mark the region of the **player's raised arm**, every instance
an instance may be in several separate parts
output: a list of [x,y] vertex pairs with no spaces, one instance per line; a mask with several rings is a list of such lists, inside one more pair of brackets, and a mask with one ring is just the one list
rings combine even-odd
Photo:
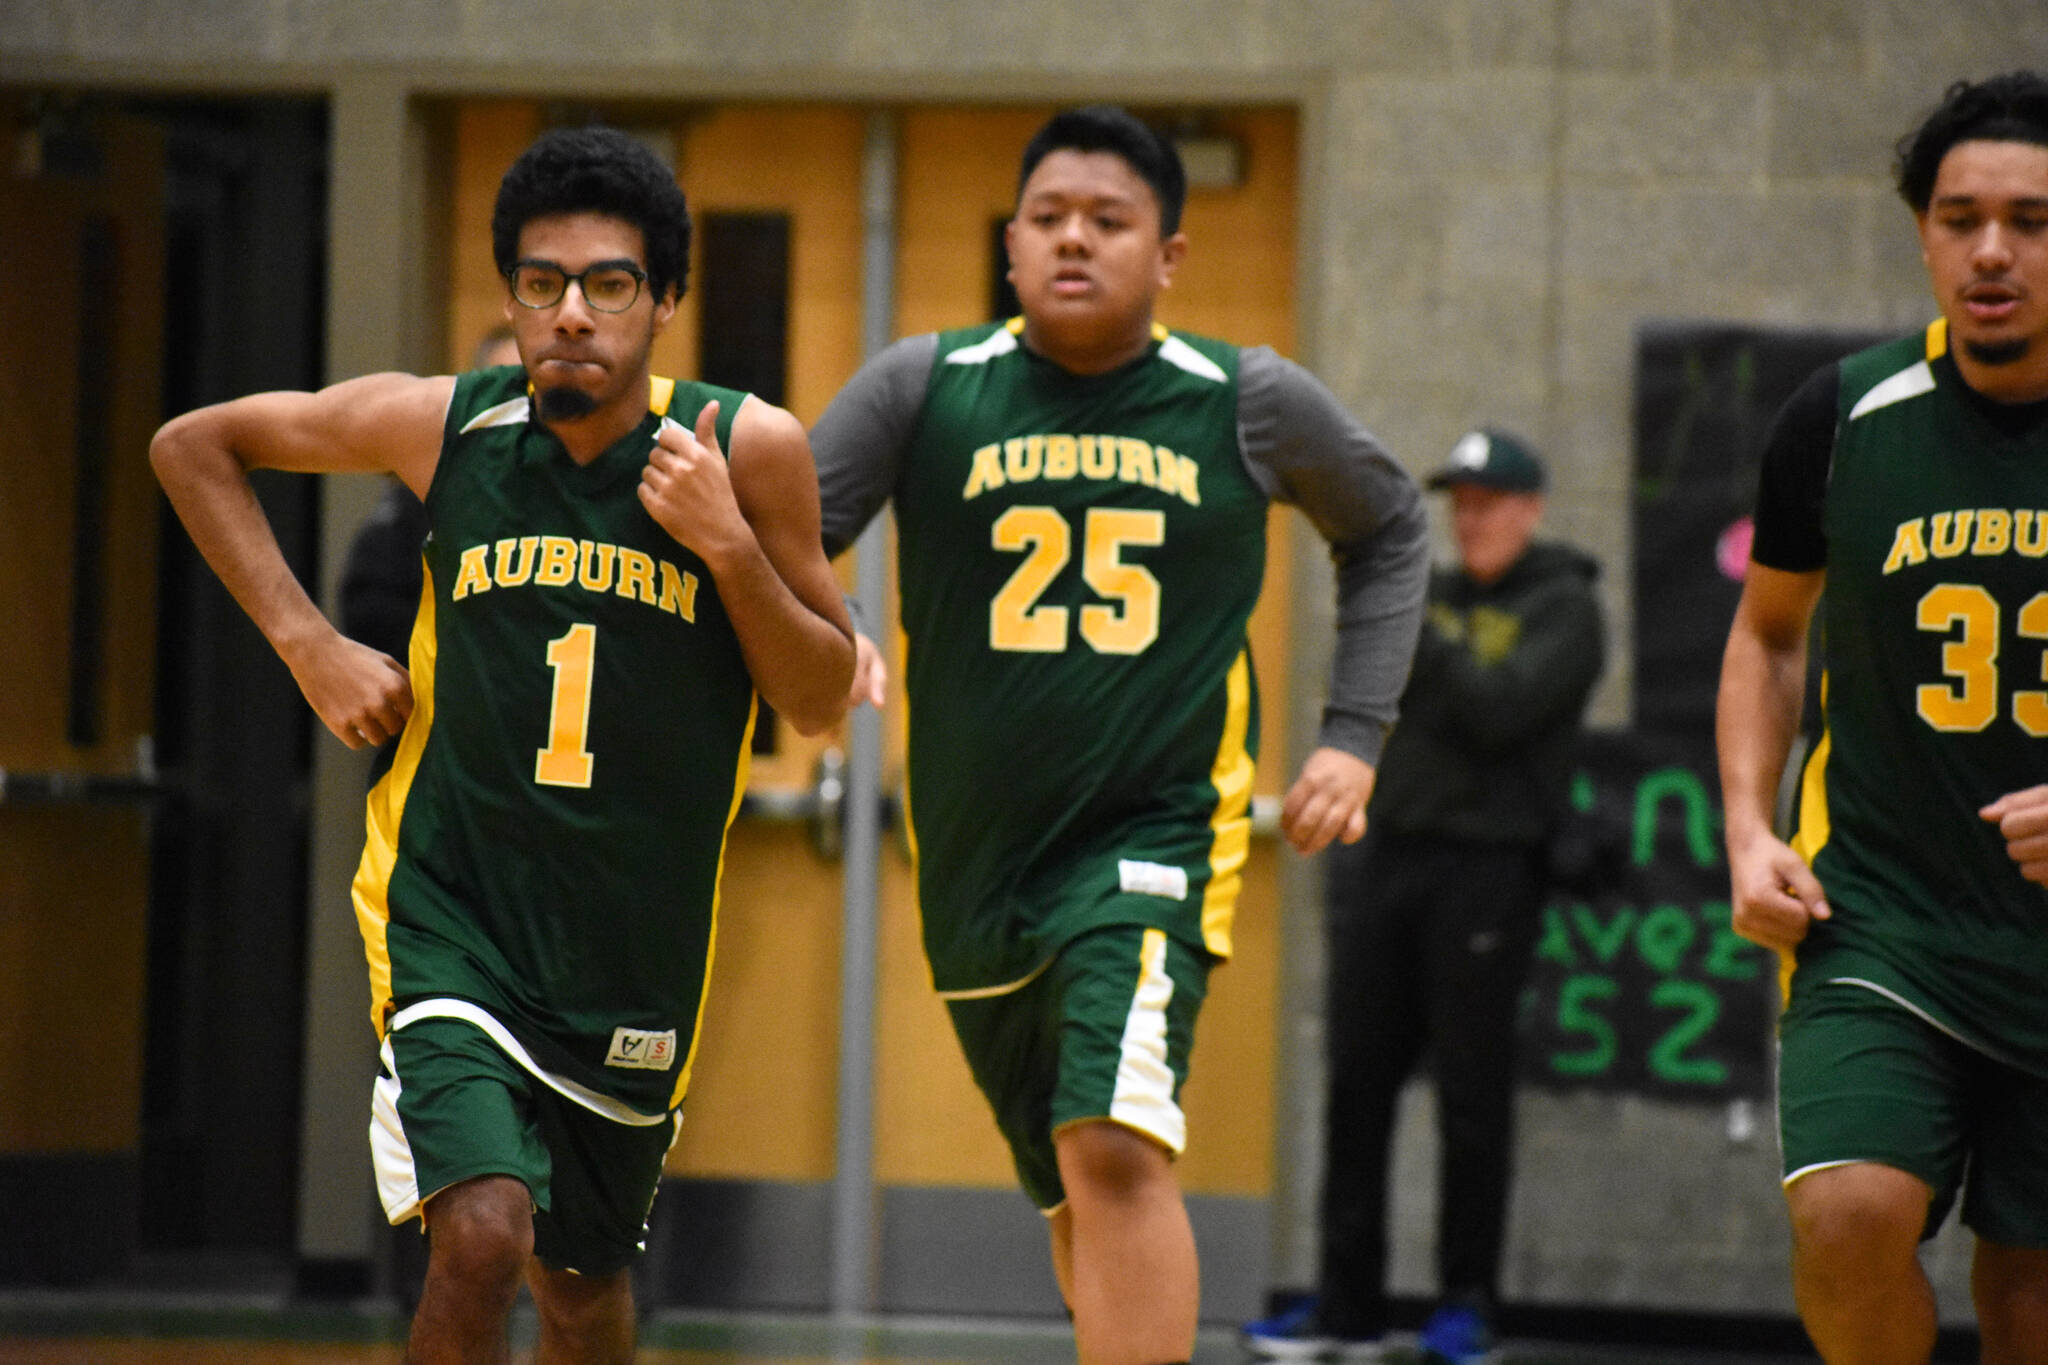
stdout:
[[432,476],[453,379],[384,374],[350,380],[313,393],[270,391],[194,410],[165,424],[152,440],[150,458],[157,477],[200,553],[293,673],[302,691],[328,729],[352,748],[380,743],[401,728],[412,707],[405,669],[387,655],[341,637],[294,576],[249,482],[248,470],[265,468],[302,472],[394,472],[417,492],[424,492]]
[[745,402],[732,423],[730,462],[720,456],[715,431],[716,405],[706,405],[693,434],[666,427],[642,477],[641,499],[663,528],[703,559],[713,576],[757,689],[800,733],[815,734],[836,723],[847,707],[856,654],[842,593],[822,549],[817,479],[802,426],[789,413],[756,398]]

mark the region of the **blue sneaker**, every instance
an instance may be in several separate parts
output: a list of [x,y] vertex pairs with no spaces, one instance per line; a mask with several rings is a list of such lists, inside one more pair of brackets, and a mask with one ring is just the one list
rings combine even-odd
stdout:
[[1468,1304],[1452,1303],[1438,1308],[1426,1323],[1417,1342],[1425,1360],[1434,1365],[1480,1365],[1490,1359],[1493,1342],[1492,1332],[1485,1316]]
[[1239,1338],[1249,1353],[1259,1359],[1286,1362],[1335,1361],[1345,1365],[1378,1365],[1387,1358],[1379,1341],[1332,1336],[1323,1330],[1316,1316],[1316,1299],[1312,1296],[1301,1296],[1283,1304],[1273,1315],[1242,1325]]

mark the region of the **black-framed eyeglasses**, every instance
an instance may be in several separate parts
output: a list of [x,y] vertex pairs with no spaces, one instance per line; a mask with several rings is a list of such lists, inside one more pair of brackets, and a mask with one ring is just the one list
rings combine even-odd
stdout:
[[531,309],[544,309],[562,302],[571,283],[578,284],[587,305],[606,314],[624,312],[635,303],[648,276],[631,261],[611,260],[597,262],[576,273],[569,273],[553,262],[528,258],[517,262],[505,273],[512,297],[518,304]]

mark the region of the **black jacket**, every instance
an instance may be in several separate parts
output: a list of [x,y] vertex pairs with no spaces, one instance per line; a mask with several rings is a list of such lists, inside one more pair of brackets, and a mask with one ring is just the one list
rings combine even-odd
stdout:
[[422,591],[424,574],[421,549],[429,528],[424,505],[407,487],[393,479],[354,539],[347,554],[340,589],[338,629],[346,636],[385,652],[401,664],[407,663],[409,644]]
[[1604,630],[1592,586],[1600,570],[1592,558],[1564,544],[1535,541],[1505,574],[1489,586],[1480,586],[1458,568],[1433,572],[1425,621],[1397,724],[1384,751],[1369,812],[1373,822],[1393,831],[1532,845],[1546,841],[1561,813],[1583,709],[1604,662]]

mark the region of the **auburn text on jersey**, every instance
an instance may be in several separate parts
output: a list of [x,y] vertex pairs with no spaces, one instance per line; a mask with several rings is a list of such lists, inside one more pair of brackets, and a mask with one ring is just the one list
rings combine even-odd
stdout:
[[1105,435],[1035,434],[983,446],[972,452],[970,472],[962,494],[964,501],[1011,483],[1080,478],[1143,485],[1180,498],[1192,507],[1200,505],[1197,461],[1138,438]]
[[596,593],[612,592],[696,622],[697,576],[634,548],[561,536],[529,535],[469,546],[461,552],[457,577],[450,596],[453,601],[496,588],[577,586]]
[[2048,555],[2048,509],[1977,508],[1941,512],[1899,523],[1882,571],[1885,575],[1924,562],[1930,557],[1947,560],[1961,556],[1992,557],[2012,553],[2035,559]]

